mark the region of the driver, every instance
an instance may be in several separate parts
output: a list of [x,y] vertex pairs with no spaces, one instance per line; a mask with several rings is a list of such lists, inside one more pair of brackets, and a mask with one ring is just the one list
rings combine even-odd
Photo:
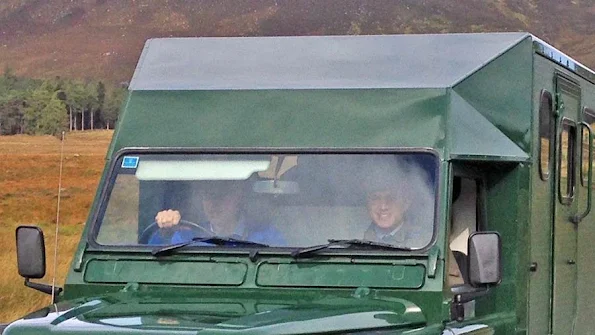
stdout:
[[244,196],[245,183],[241,181],[216,181],[204,183],[200,190],[203,208],[207,221],[199,223],[197,227],[182,226],[178,227],[182,216],[178,210],[170,209],[161,211],[155,216],[155,221],[160,229],[169,228],[176,229],[170,241],[163,241],[159,234],[155,234],[149,239],[148,244],[178,243],[190,240],[196,236],[219,236],[230,237],[275,246],[285,246],[285,241],[281,233],[271,225],[259,223],[248,219],[242,211],[242,204]]

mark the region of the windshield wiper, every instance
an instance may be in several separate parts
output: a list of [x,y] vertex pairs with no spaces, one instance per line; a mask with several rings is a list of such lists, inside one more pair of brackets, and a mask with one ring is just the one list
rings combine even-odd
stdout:
[[339,246],[345,248],[361,247],[365,248],[376,249],[391,250],[406,251],[410,251],[414,249],[406,247],[402,247],[384,243],[358,239],[329,239],[327,244],[319,245],[297,249],[291,253],[291,256],[295,258],[303,257],[311,255],[323,250],[329,249],[335,246]]
[[239,245],[246,246],[265,247],[269,247],[269,245],[230,237],[216,236],[209,237],[195,237],[190,240],[181,243],[173,244],[151,250],[151,254],[154,256],[160,256],[168,254],[174,251],[195,243],[207,243],[215,245]]

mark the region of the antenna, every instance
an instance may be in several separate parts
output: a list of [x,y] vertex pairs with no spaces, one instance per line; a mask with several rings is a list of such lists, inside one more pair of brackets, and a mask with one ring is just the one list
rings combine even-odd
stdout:
[[54,262],[53,270],[52,289],[51,295],[52,299],[52,303],[55,303],[55,289],[57,261],[58,239],[59,218],[60,210],[60,204],[61,194],[62,186],[61,188],[62,181],[63,159],[65,133],[66,132],[62,131],[61,138],[60,158],[59,179],[58,192],[57,207],[56,222],[55,239]]

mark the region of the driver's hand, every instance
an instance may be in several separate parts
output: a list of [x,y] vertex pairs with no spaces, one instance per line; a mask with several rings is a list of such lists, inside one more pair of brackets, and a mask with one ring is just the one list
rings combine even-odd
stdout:
[[160,228],[166,228],[171,227],[178,224],[181,218],[180,212],[176,210],[174,210],[168,209],[170,210],[165,210],[158,213],[157,214],[155,218],[155,222],[157,223]]

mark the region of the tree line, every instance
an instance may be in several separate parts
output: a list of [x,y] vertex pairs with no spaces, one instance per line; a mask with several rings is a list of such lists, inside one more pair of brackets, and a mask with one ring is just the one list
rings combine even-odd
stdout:
[[0,135],[26,134],[37,135],[57,135],[64,131],[72,131],[94,129],[110,129],[114,126],[127,91],[125,87],[107,84],[100,81],[67,80],[59,77],[49,80],[40,80],[20,77],[16,76],[10,68],[6,68],[0,79]]

